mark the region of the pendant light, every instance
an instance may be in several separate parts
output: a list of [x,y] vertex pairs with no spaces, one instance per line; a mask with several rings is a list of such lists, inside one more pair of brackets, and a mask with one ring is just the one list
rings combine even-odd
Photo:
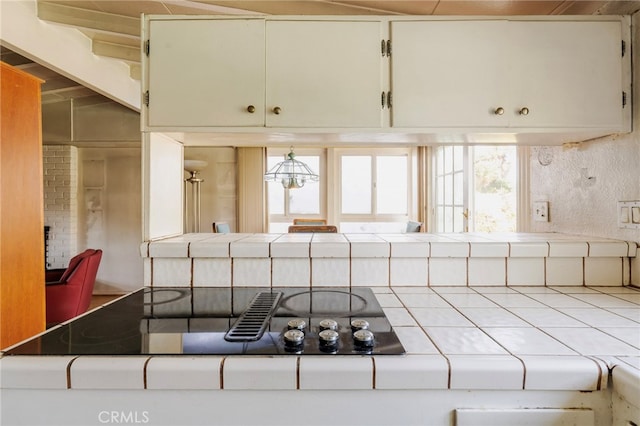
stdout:
[[289,153],[285,155],[285,159],[273,167],[266,173],[264,175],[264,181],[271,182],[280,182],[285,189],[291,189],[302,188],[306,182],[319,182],[319,176],[315,173],[304,163],[295,159],[295,154],[292,146]]

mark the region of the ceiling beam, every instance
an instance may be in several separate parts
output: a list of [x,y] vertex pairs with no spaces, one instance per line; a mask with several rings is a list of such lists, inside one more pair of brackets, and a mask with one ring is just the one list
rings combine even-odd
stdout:
[[92,42],[92,50],[94,54],[123,60],[130,62],[135,62],[139,63],[141,60],[141,52],[140,47],[137,47],[102,41],[95,38]]
[[125,62],[94,55],[91,51],[91,41],[78,30],[60,25],[53,25],[39,20],[36,11],[37,7],[36,0],[26,0],[22,1],[1,1],[2,13],[0,17],[0,42],[12,50],[85,86],[115,101],[136,111],[140,111],[141,97],[141,84],[129,76],[129,66]]

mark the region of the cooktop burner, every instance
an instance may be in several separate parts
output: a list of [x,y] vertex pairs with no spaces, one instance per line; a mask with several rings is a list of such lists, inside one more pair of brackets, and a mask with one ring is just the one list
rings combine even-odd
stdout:
[[364,355],[405,354],[404,350],[371,289],[365,288],[326,287],[320,288],[298,287],[265,288],[261,287],[223,288],[206,287],[189,288],[144,288],[62,326],[54,328],[6,352],[5,355],[79,355],[190,354],[298,355],[313,354]]

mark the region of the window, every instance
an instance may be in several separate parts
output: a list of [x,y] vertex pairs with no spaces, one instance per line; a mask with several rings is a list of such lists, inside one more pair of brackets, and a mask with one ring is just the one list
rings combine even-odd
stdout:
[[358,150],[338,150],[337,155],[339,170],[340,206],[338,218],[341,232],[404,232],[412,205],[412,174],[411,149]]
[[[323,198],[325,177],[324,168],[324,150],[304,149],[296,149],[296,159],[305,163],[315,172],[320,174],[320,183],[307,183],[302,188],[292,189],[284,189],[279,182],[267,182],[269,225],[269,232],[278,233],[287,232],[288,226],[292,224],[294,218],[315,218],[326,217]],[[267,171],[283,160],[289,149],[269,149],[267,155]]]
[[434,149],[434,191],[435,195],[434,210],[434,228],[436,232],[464,232],[468,231],[489,232],[515,232],[517,225],[517,149],[512,146],[442,146]]

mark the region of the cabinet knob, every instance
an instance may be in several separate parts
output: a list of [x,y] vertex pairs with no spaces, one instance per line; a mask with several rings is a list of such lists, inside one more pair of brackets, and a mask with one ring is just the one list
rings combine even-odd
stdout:
[[504,109],[503,107],[499,107],[495,109],[494,112],[495,115],[503,115],[504,113]]
[[246,110],[250,113],[254,113],[255,111],[255,106],[253,105],[249,105]]
[[281,108],[279,107],[274,107],[273,109],[273,113],[277,115],[279,115],[281,112]]
[[524,107],[520,109],[519,114],[522,115],[528,115],[529,113],[529,109],[526,107]]

